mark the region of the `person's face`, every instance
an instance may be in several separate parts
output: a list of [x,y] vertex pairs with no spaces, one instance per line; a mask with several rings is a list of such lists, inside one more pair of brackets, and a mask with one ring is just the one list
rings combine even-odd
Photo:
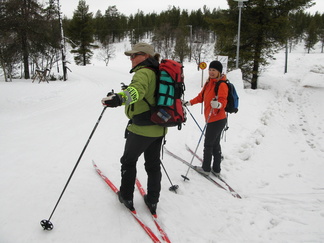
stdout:
[[140,53],[135,53],[130,56],[130,59],[132,63],[132,68],[133,68],[137,65],[142,62],[146,59],[148,58],[148,54],[143,53],[139,52]]
[[220,73],[219,72],[219,71],[213,68],[209,68],[209,77],[212,78],[218,78]]

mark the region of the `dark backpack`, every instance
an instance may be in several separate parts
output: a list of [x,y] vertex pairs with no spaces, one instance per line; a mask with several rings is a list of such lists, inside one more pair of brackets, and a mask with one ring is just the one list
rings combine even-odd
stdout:
[[184,83],[183,66],[182,64],[173,60],[163,59],[160,64],[156,79],[156,90],[155,94],[156,102],[156,106],[153,106],[148,103],[146,99],[143,100],[150,106],[151,114],[150,118],[153,123],[162,126],[166,127],[170,127],[177,126],[180,131],[182,125],[186,120],[186,113],[181,101],[183,98],[185,87]]
[[223,80],[217,82],[215,87],[215,91],[216,97],[218,94],[218,89],[220,84],[222,83],[226,83],[228,88],[227,104],[225,108],[225,111],[229,113],[236,113],[238,112],[239,98],[237,94],[236,90],[233,84],[228,80],[225,81]]

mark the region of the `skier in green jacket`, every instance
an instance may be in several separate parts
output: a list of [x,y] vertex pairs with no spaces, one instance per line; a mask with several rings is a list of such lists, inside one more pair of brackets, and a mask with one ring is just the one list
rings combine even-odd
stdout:
[[148,176],[147,189],[147,195],[144,199],[152,214],[156,213],[157,204],[159,200],[161,185],[161,177],[162,177],[160,165],[161,164],[160,155],[163,137],[167,133],[166,128],[156,125],[150,121],[150,107],[143,99],[145,98],[153,107],[155,104],[156,74],[158,70],[159,62],[159,54],[155,53],[153,46],[146,43],[137,43],[132,48],[132,50],[124,52],[126,56],[130,56],[132,67],[130,73],[134,73],[131,83],[122,91],[118,93],[108,93],[107,97],[102,99],[102,105],[109,107],[115,107],[125,105],[125,114],[130,120],[127,129],[126,143],[123,156],[121,158],[121,184],[118,196],[121,203],[131,210],[135,210],[133,203],[133,198],[136,176],[136,164],[140,155],[144,153],[145,167]]

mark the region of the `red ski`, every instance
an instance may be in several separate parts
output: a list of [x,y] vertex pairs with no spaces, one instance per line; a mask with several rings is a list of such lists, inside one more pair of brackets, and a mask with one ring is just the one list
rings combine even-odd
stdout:
[[[160,241],[158,238],[152,231],[143,221],[138,215],[136,211],[137,210],[130,211],[132,210],[128,210],[133,216],[139,224],[145,231],[152,240],[152,241],[156,243],[160,243]],[[95,163],[96,162],[92,161],[94,167],[97,172],[101,177],[113,191],[117,194],[119,191],[115,185],[104,175]]]
[[[157,228],[162,238],[165,242],[171,243],[171,242],[168,237],[167,235],[160,225],[158,221],[158,217],[157,214],[152,214],[152,217]],[[140,193],[143,197],[143,199],[146,194],[145,190],[142,186],[139,180],[137,178],[136,180],[136,185],[138,188]]]

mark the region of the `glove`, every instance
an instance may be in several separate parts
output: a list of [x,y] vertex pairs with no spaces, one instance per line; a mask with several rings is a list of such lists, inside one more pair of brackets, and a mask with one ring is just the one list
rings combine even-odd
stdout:
[[223,105],[214,98],[211,102],[211,107],[215,109],[220,109],[222,106]]
[[126,84],[122,82],[121,84],[121,88],[122,90],[126,90],[128,86],[127,84],[126,86]]
[[114,107],[121,106],[123,102],[123,99],[121,95],[119,94],[109,92],[107,97],[103,98],[101,101],[104,107],[105,106],[110,107]]
[[183,105],[186,106],[191,106],[191,105],[190,101],[182,101]]

